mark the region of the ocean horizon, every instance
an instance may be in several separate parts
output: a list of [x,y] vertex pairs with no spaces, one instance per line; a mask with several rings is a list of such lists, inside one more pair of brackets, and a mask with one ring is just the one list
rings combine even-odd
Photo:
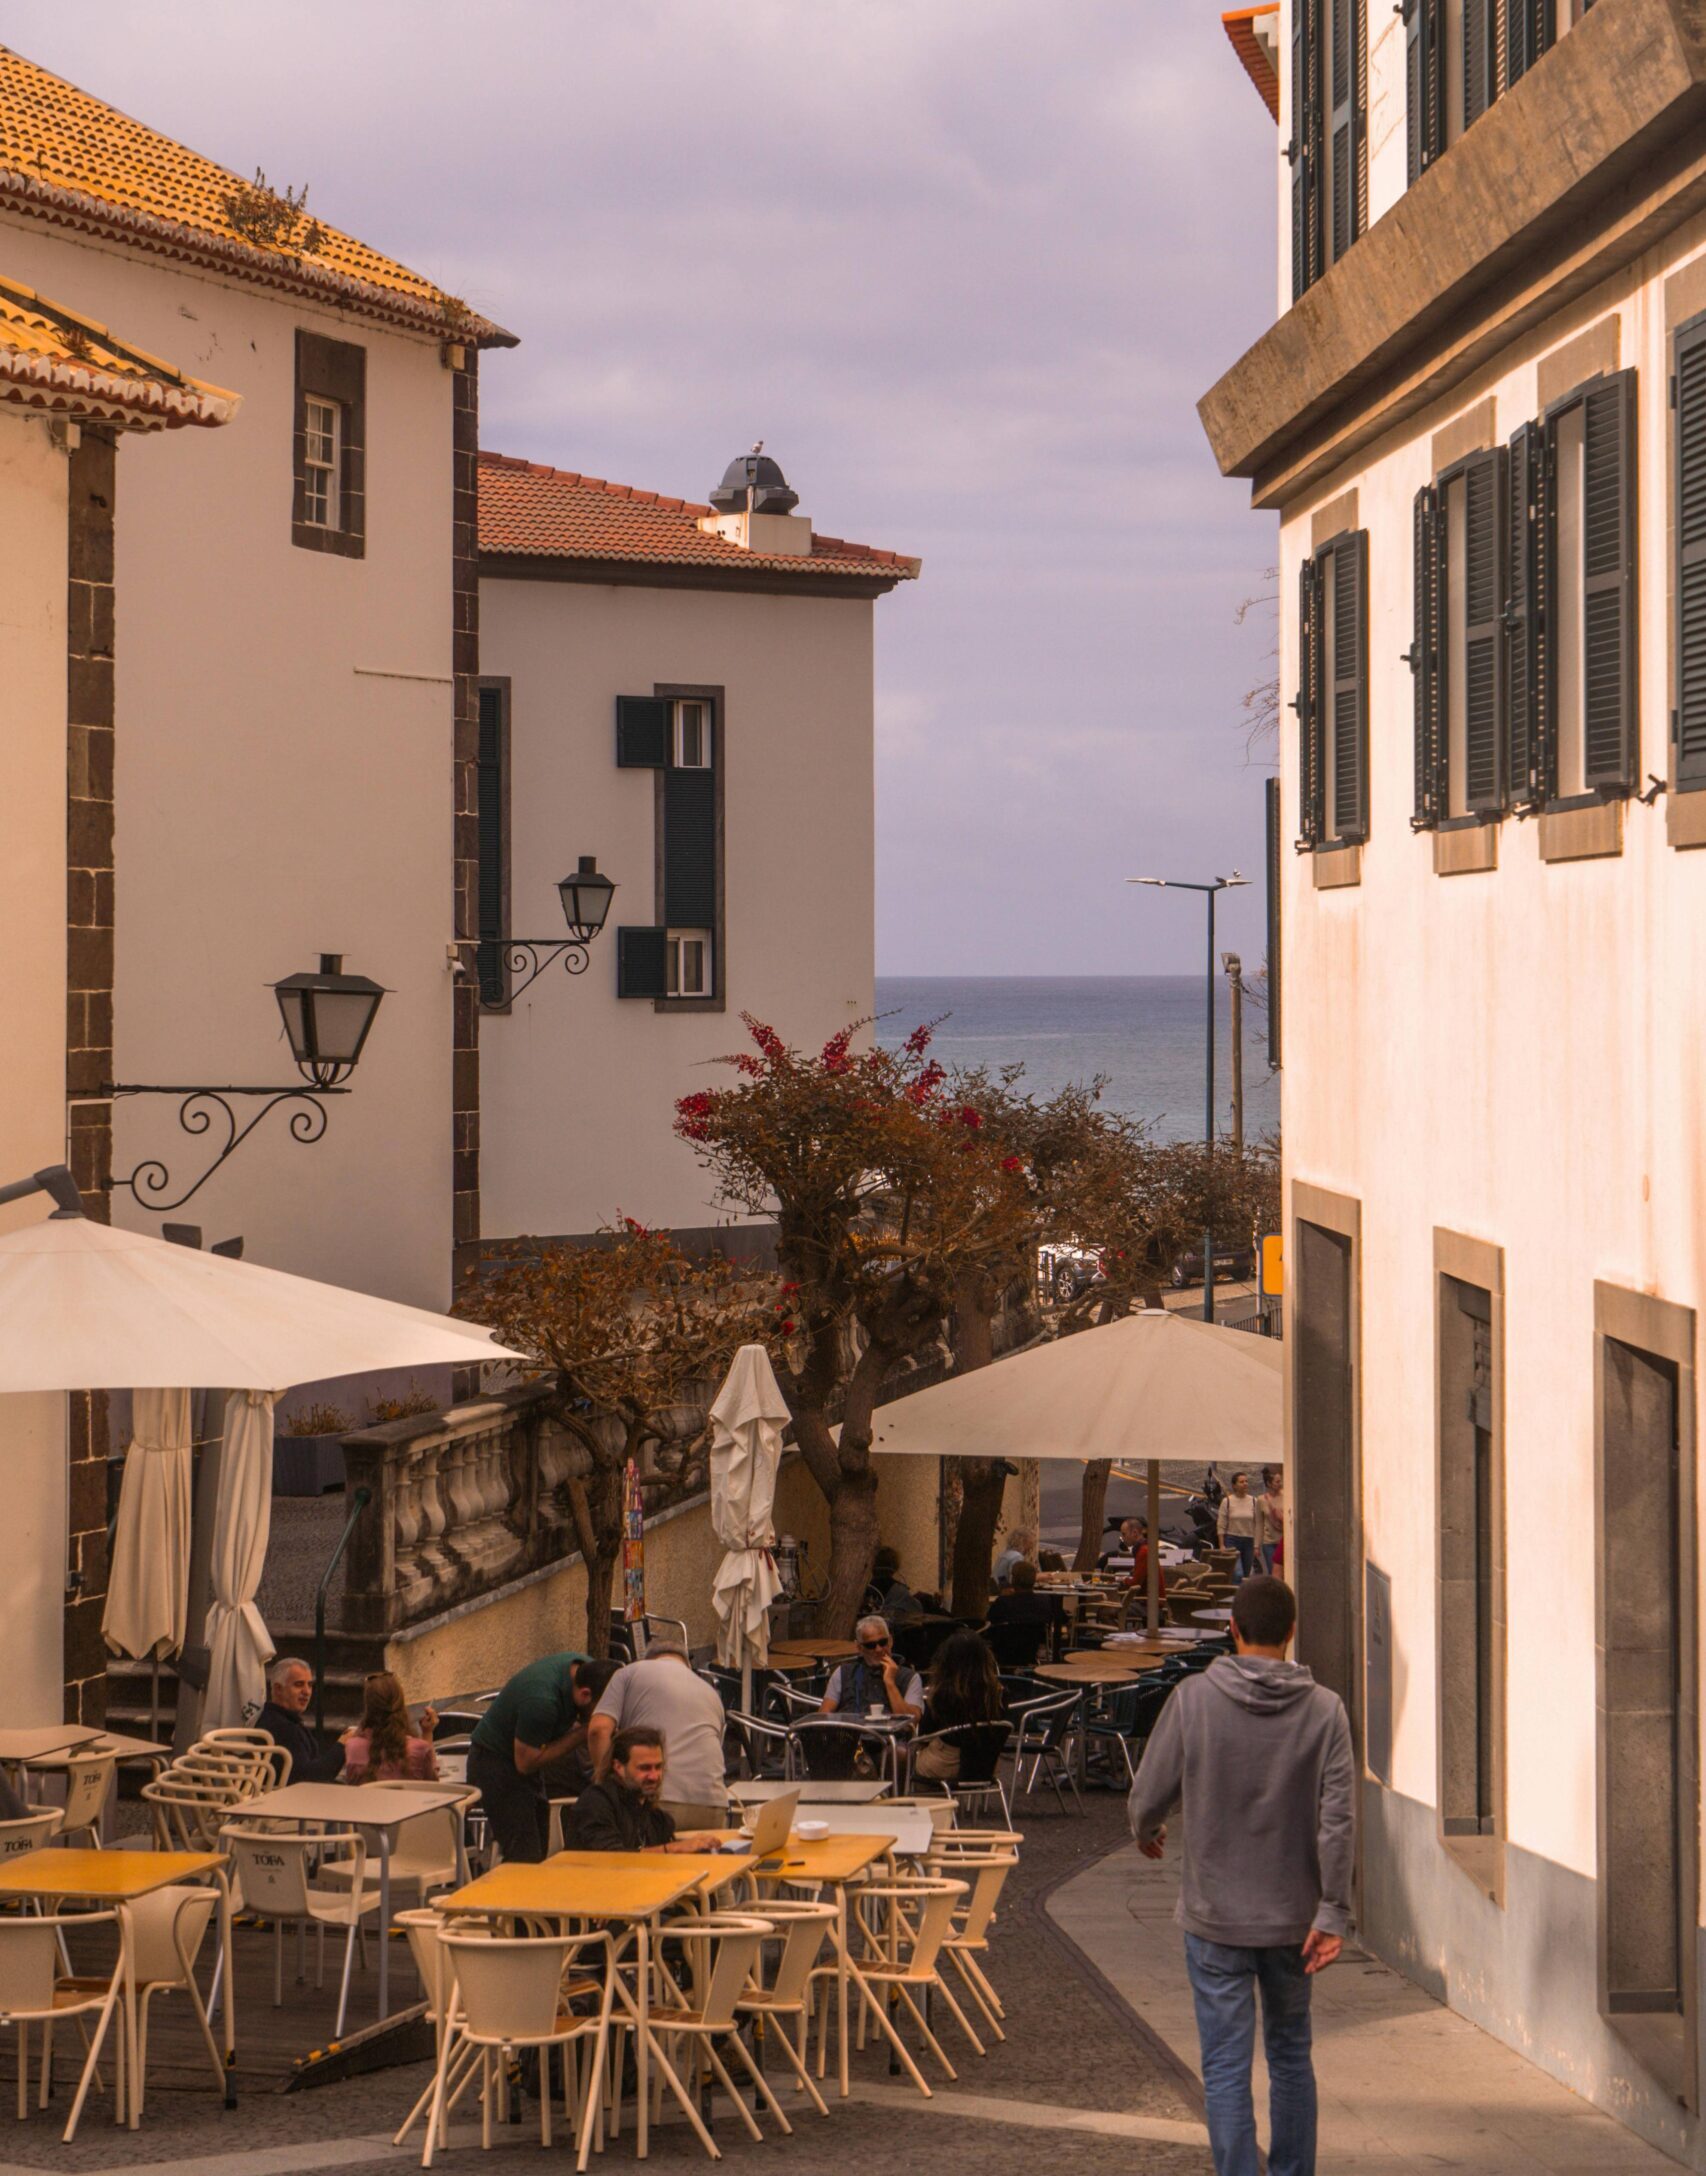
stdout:
[[[878,975],[876,979],[877,1035],[886,1045],[897,1045],[920,1022],[934,1023],[933,1053],[947,1067],[1023,1065],[1022,1090],[1045,1097],[1072,1083],[1104,1077],[1103,1102],[1170,1139],[1200,1138],[1203,1129],[1205,1072],[1205,985],[1201,976],[1038,976],[976,977]],[[1245,999],[1243,1045],[1246,1138],[1278,1129],[1278,1077],[1267,1068],[1266,1015]],[[1221,1131],[1230,1126],[1230,1013],[1228,985],[1218,976],[1214,991],[1217,1107]]]

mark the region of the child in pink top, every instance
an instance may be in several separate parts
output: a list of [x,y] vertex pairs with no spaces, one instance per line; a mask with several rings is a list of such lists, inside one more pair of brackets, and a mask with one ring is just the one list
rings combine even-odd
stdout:
[[437,1781],[438,1766],[430,1734],[436,1725],[436,1715],[430,1706],[422,1708],[420,1722],[425,1735],[412,1735],[404,1691],[397,1677],[388,1671],[369,1674],[364,1682],[363,1712],[359,1726],[343,1735],[344,1766],[340,1780],[354,1784],[392,1780]]

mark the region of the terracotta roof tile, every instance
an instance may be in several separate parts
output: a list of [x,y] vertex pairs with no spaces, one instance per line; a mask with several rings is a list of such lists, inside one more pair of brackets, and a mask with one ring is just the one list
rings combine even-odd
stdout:
[[466,307],[421,276],[319,220],[311,208],[278,243],[257,239],[234,220],[229,206],[252,187],[241,178],[0,45],[0,201],[51,220],[112,234],[160,252],[218,264],[236,276],[330,295],[343,303],[481,344],[513,344],[513,337],[466,312]]
[[1277,34],[1278,0],[1264,0],[1264,4],[1244,7],[1223,14],[1222,23],[1242,65],[1262,97],[1276,123],[1279,118],[1279,80],[1271,43]]
[[96,417],[138,428],[168,428],[191,424],[216,426],[229,420],[240,404],[238,395],[187,377],[168,365],[120,343],[104,328],[9,282],[0,281],[0,403],[76,418]]
[[697,527],[699,519],[712,513],[708,506],[482,450],[479,457],[479,542],[481,553],[497,556],[614,561],[723,571],[874,580],[888,584],[917,577],[921,561],[892,552],[814,533],[810,555],[756,553]]

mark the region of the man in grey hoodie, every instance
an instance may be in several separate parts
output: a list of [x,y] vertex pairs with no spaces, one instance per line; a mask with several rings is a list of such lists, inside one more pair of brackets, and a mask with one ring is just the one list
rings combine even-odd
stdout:
[[1232,1633],[1236,1652],[1179,1684],[1150,1735],[1128,1802],[1131,1831],[1146,1856],[1162,1856],[1168,1816],[1182,1801],[1185,1825],[1179,1908],[1200,2036],[1205,2100],[1216,2176],[1257,2176],[1258,2157],[1251,2079],[1258,1986],[1270,2083],[1270,2176],[1312,2176],[1316,2163],[1317,2098],[1311,2058],[1310,1978],[1335,1960],[1350,1929],[1354,1852],[1354,1764],[1344,1703],[1285,1656],[1297,1619],[1293,1591],[1280,1579],[1254,1575],[1234,1591]]

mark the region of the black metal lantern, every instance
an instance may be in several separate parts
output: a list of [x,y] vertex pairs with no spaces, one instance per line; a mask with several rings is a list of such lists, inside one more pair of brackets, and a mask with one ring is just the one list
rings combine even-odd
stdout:
[[603,929],[610,907],[615,887],[614,881],[598,871],[595,857],[581,856],[576,873],[562,879],[558,887],[565,915],[573,940],[578,943],[590,942]]
[[385,991],[382,986],[363,976],[342,973],[342,955],[321,955],[318,972],[293,974],[274,986],[293,1058],[304,1076],[320,1089],[330,1088],[347,1077],[357,1062]]

